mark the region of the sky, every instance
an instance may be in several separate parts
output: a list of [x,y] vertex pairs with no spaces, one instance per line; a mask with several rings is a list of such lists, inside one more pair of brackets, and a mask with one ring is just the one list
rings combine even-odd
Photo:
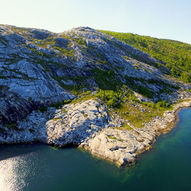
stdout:
[[93,28],[121,32],[127,32],[161,38],[177,40],[189,43],[191,44],[191,0],[0,0],[1,9],[0,12],[0,24],[5,24],[14,25],[22,27],[29,27],[45,29],[55,32],[62,32],[75,27],[84,26],[88,26]]

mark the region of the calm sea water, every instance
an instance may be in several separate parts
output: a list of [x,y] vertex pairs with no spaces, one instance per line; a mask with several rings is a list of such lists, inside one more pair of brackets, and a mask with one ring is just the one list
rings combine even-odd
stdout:
[[138,162],[135,166],[128,169],[120,169],[109,163],[92,157],[87,153],[74,148],[60,149],[56,149],[49,146],[39,144],[25,145],[0,146],[0,191],[73,191],[80,190],[84,191],[88,190],[95,191],[117,191],[187,191],[191,191],[191,109],[184,109],[179,112],[180,121],[177,123],[177,128],[173,129],[169,134],[160,137],[160,138],[154,146],[152,150],[142,155]]

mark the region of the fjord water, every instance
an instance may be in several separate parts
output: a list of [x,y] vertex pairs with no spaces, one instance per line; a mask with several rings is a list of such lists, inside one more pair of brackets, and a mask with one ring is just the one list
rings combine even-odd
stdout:
[[161,136],[154,145],[152,150],[142,155],[136,165],[128,169],[118,168],[107,162],[94,158],[88,153],[73,148],[57,149],[44,145],[39,144],[23,145],[0,146],[0,191],[61,191],[82,190],[101,191],[103,190],[136,191],[140,190],[145,191],[160,191],[164,190],[173,191],[186,191],[191,190],[191,109],[184,109],[179,112],[180,120],[175,127],[169,134]]

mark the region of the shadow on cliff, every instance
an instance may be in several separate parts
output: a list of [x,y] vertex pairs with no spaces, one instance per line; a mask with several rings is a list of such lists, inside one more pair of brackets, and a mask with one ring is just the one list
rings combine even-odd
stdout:
[[[75,122],[69,126],[65,128],[64,127],[62,132],[60,132],[60,138],[59,136],[55,139],[54,139],[52,143],[49,144],[60,147],[77,147],[83,142],[93,135],[95,133],[100,131],[105,128],[108,123],[106,117],[102,118],[99,118],[97,115],[96,117],[92,119],[86,118],[83,122],[78,125],[75,126]],[[47,141],[48,141],[50,134],[49,132],[48,134],[48,128],[47,131]],[[56,124],[55,122],[55,130],[57,129]],[[63,126],[67,126],[64,123],[63,121]],[[67,130],[65,129],[69,127],[69,129]],[[54,134],[55,133],[51,132],[52,133]]]
[[[48,124],[48,122],[56,116],[57,109],[56,111],[53,111],[52,115],[45,119],[44,117],[42,121],[36,120],[32,120],[27,124],[22,127],[31,130],[32,126],[36,131],[36,136],[34,132],[33,143],[36,143],[31,145],[31,138],[29,144],[22,144],[4,145],[0,145],[0,160],[5,160],[5,159],[22,155],[40,150],[44,148],[39,142],[42,143],[57,147],[77,147],[83,142],[93,135],[95,133],[100,131],[100,130],[105,128],[108,123],[107,116],[100,117],[95,115],[93,118],[90,116],[80,121],[78,118],[74,119],[72,123],[71,122],[72,119],[67,118],[59,118],[59,120],[52,120],[52,123]],[[23,139],[20,140],[20,142],[27,142],[24,134],[22,134]],[[10,134],[4,134],[4,136],[14,136]],[[97,111],[92,110],[91,113],[96,113]]]

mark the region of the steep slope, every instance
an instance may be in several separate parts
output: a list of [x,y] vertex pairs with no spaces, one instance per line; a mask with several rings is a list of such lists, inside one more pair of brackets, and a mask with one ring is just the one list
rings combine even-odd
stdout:
[[[25,104],[28,108],[32,107],[36,108],[36,105],[47,104],[62,101],[73,97],[67,90],[72,90],[77,91],[83,88],[90,89],[94,88],[109,89],[114,89],[121,84],[126,84],[135,90],[134,82],[141,84],[143,79],[145,83],[136,90],[142,93],[152,96],[153,93],[158,98],[157,92],[160,92],[171,86],[172,82],[166,79],[159,70],[131,58],[132,54],[140,58],[143,62],[156,63],[157,61],[146,54],[122,42],[89,28],[80,28],[69,31],[62,34],[54,34],[48,31],[33,29],[26,29],[1,25],[0,55],[1,63],[0,79],[1,91],[3,95],[8,93],[8,97],[12,94],[16,94],[17,100],[20,99],[22,103],[29,102]],[[7,104],[8,100],[4,101],[2,115],[5,120],[8,116],[12,107],[20,110],[19,102],[13,101]],[[156,86],[152,90],[152,85],[148,88],[149,81],[152,84],[156,82]]]
[[[179,77],[180,79],[181,80],[187,82],[191,82],[191,76],[190,78],[191,68],[191,45],[177,41],[162,39],[153,38],[148,36],[143,36],[135,34],[129,33],[120,33],[108,31],[102,31],[102,32],[110,35],[136,48],[149,54],[153,57],[167,64],[164,65],[170,69],[170,74],[175,77]],[[160,68],[160,65],[157,66]]]
[[[39,141],[60,146],[64,146],[68,144],[73,144],[88,150],[97,155],[122,165],[126,164],[135,160],[137,154],[148,148],[160,130],[166,128],[167,121],[153,129],[151,128],[153,121],[162,120],[162,115],[168,116],[167,110],[173,109],[173,104],[181,99],[190,98],[190,85],[182,82],[170,75],[171,71],[167,65],[163,60],[158,60],[126,43],[111,36],[87,27],[81,27],[67,31],[63,33],[53,33],[45,30],[26,28],[22,28],[0,24],[0,143],[16,143],[34,141]],[[109,155],[104,157],[104,153]]]

